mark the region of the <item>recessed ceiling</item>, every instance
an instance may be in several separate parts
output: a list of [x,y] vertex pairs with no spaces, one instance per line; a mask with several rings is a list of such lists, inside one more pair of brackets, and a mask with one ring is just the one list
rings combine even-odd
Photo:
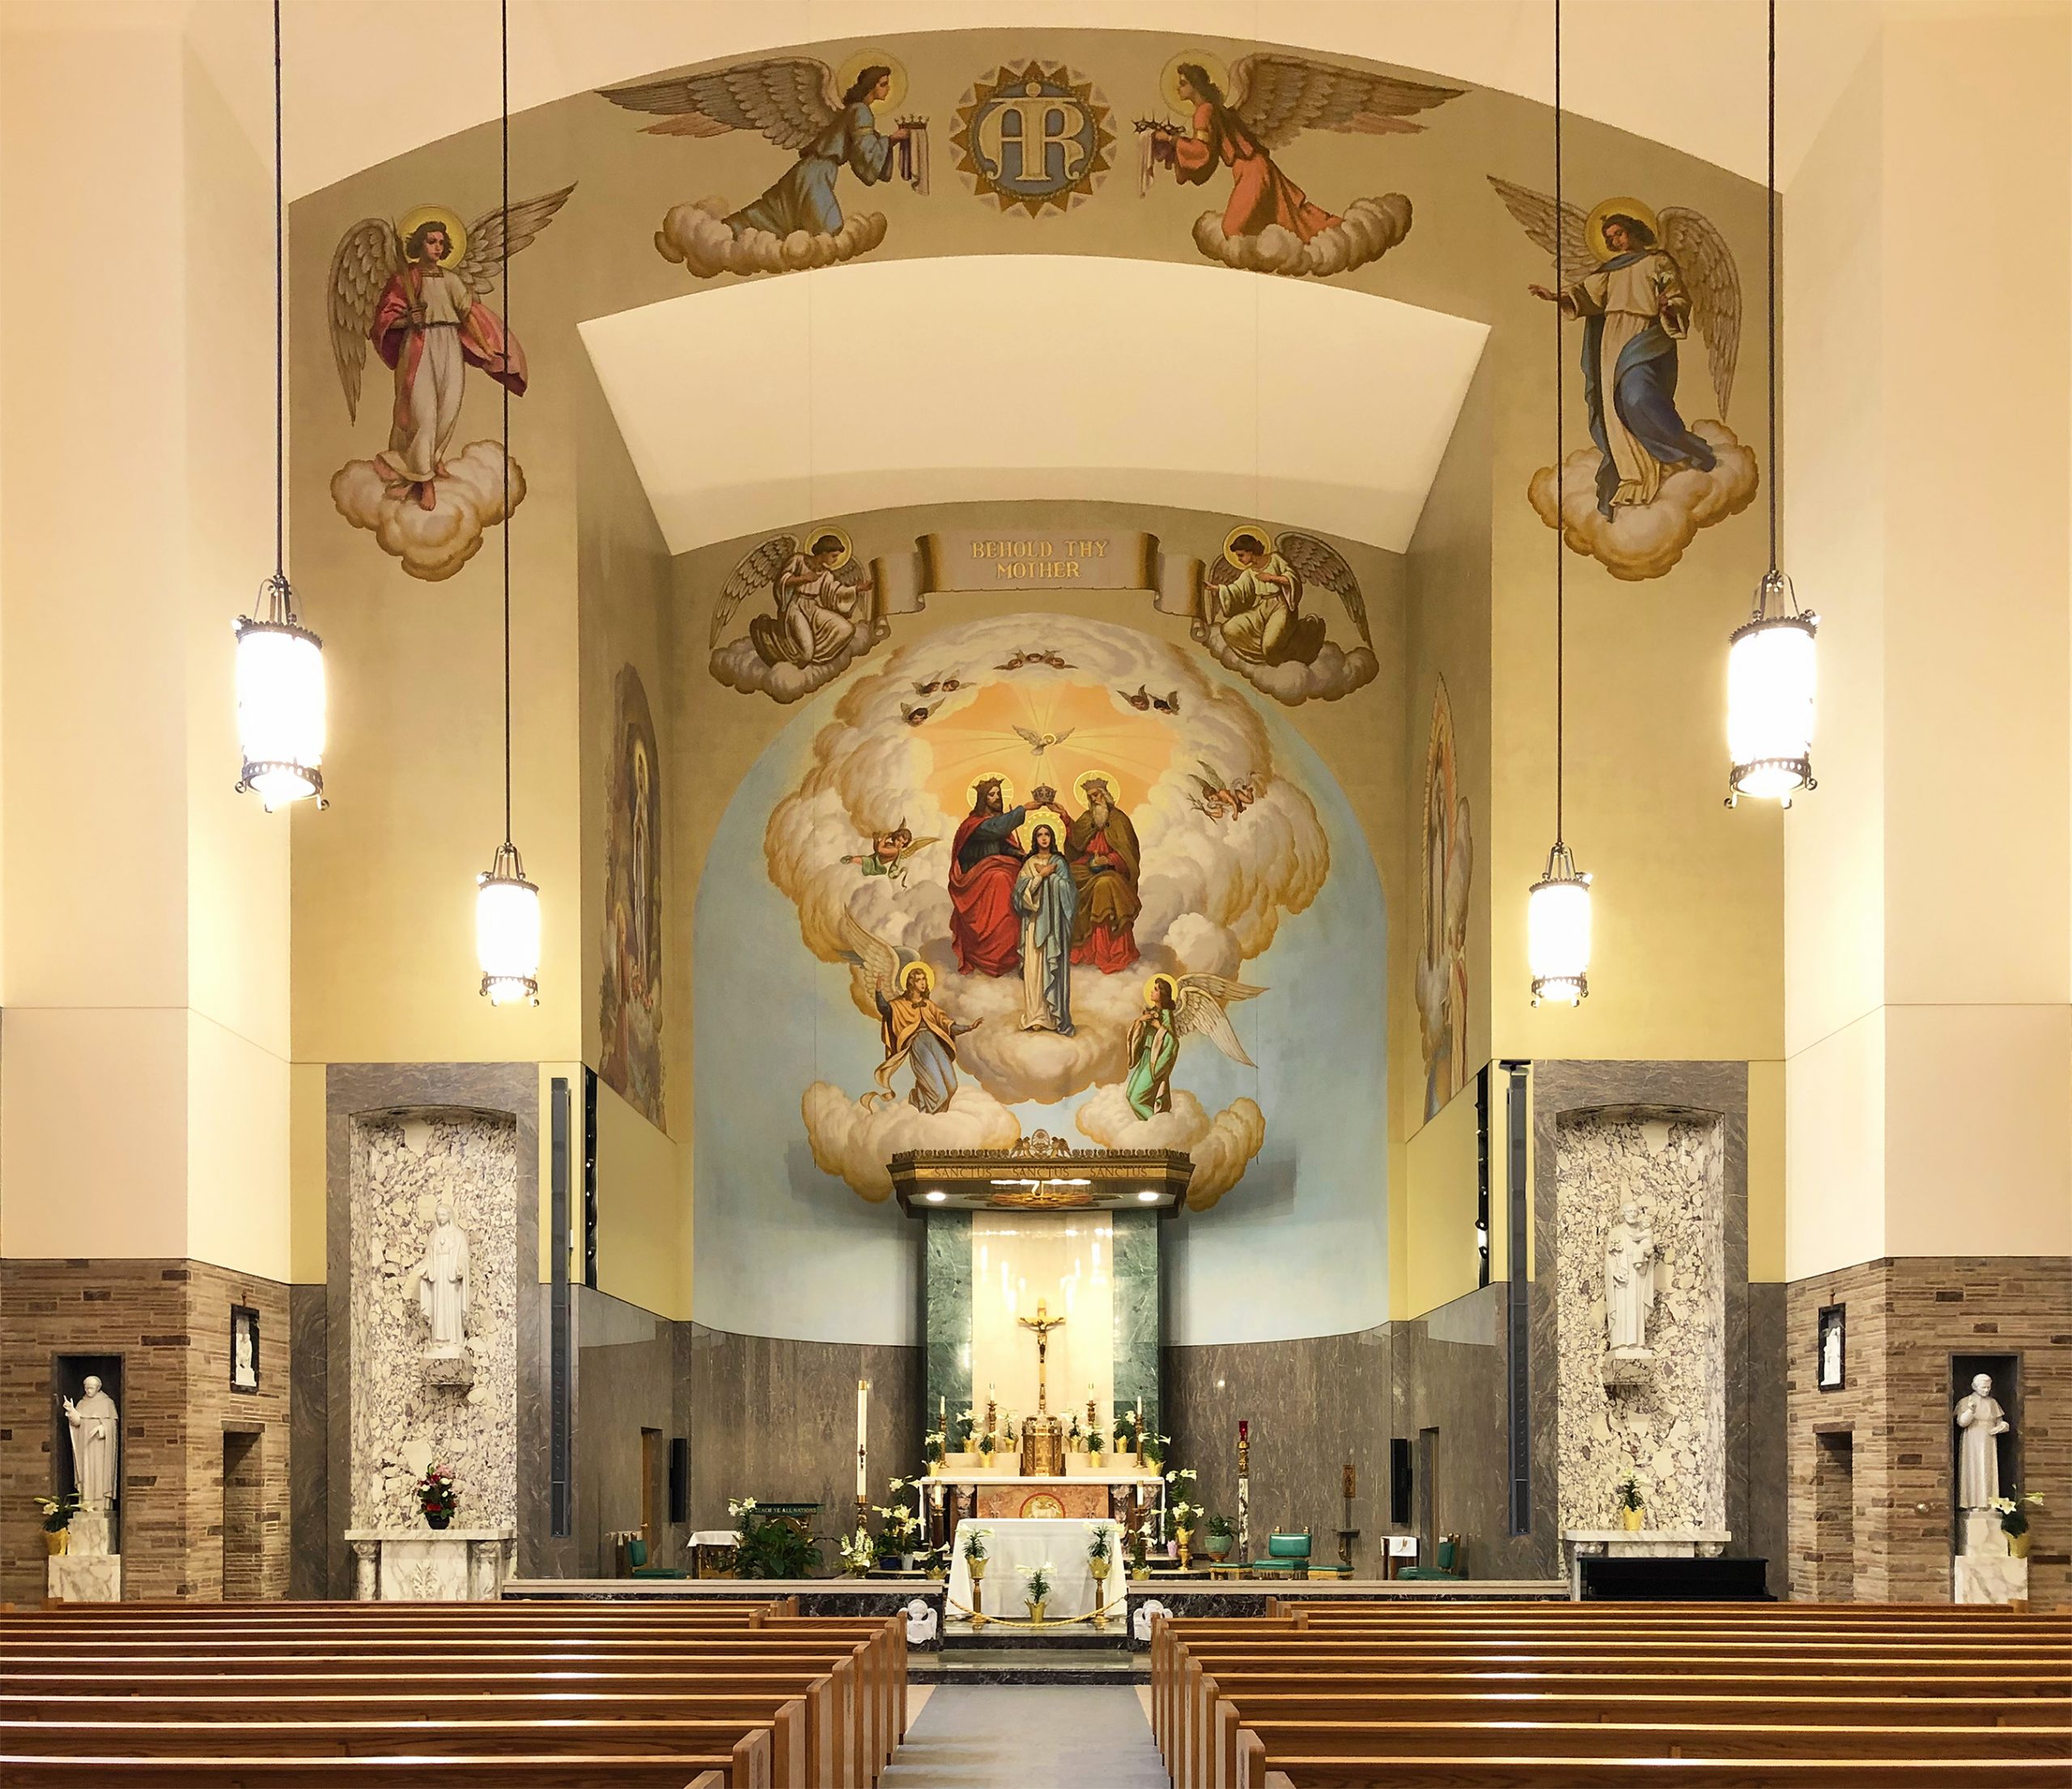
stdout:
[[988,256],[857,264],[704,291],[583,323],[580,330],[671,551],[837,514],[927,501],[1027,498],[1108,499],[1258,516],[1401,551],[1406,549],[1484,346],[1486,325],[1310,281],[1235,278],[1221,268],[1103,258]]
[[[677,66],[830,39],[989,27],[1042,31],[1116,28],[1262,41],[1386,62],[1543,101],[1550,98],[1552,0],[511,0],[512,101],[515,111]],[[288,191],[295,197],[495,117],[497,0],[422,0],[372,8],[333,0],[284,0]],[[1763,166],[1764,0],[1566,0],[1565,99],[1574,112],[1760,180]],[[1780,170],[1785,185],[1888,16],[1902,12],[1958,15],[1979,0],[1785,0],[1780,10]],[[268,9],[257,0],[190,0],[185,35],[264,159],[271,156]],[[376,17],[406,33],[407,53],[399,65],[397,37]],[[94,10],[75,6],[81,29],[96,28]],[[105,9],[108,22],[134,19],[134,9]],[[427,80],[398,75],[403,69],[436,71]]]

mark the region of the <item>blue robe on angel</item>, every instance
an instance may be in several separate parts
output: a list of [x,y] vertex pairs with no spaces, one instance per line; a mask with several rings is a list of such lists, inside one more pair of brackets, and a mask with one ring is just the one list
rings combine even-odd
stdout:
[[860,98],[844,107],[839,115],[800,150],[795,166],[758,199],[724,220],[738,232],[746,227],[784,236],[796,231],[830,236],[841,231],[844,218],[834,196],[837,176],[846,164],[866,186],[891,178],[894,159],[894,142],[877,130],[870,104]]
[[[1078,895],[1067,860],[1051,849],[1034,851],[1021,865],[1013,887],[1013,907],[1020,922],[1024,1002],[1021,1028],[1072,1035],[1075,1031],[1070,1009],[1070,953]],[[1039,838],[1049,829],[1038,828]]]
[[1666,473],[1688,465],[1711,471],[1717,458],[1710,445],[1687,427],[1675,405],[1679,342],[1691,329],[1692,302],[1675,258],[1658,247],[1617,253],[1560,293],[1562,308],[1585,321],[1582,363],[1591,436],[1601,455],[1596,479],[1599,509],[1610,517],[1615,507],[1654,502]]

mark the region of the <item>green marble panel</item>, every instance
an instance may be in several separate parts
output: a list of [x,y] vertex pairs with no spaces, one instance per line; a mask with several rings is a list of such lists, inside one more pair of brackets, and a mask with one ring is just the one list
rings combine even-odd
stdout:
[[1111,1296],[1113,1312],[1114,1403],[1118,1413],[1127,1413],[1141,1398],[1146,1429],[1160,1428],[1162,1311],[1159,1222],[1156,1211],[1116,1209],[1111,1213]]
[[967,1211],[929,1212],[923,1213],[925,1231],[923,1292],[922,1333],[925,1351],[924,1427],[932,1430],[945,1403],[952,1417],[970,1405],[973,1279],[972,1215]]

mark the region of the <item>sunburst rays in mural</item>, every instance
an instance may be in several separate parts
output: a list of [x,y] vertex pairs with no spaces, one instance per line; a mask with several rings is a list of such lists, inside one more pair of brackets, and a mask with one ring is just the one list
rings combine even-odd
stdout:
[[934,756],[928,786],[946,814],[968,812],[970,785],[978,776],[998,773],[1011,780],[1018,801],[1039,784],[1055,788],[1065,805],[1076,806],[1078,783],[1089,773],[1109,777],[1119,801],[1126,810],[1140,805],[1172,760],[1172,731],[1154,715],[1133,712],[1102,686],[1068,682],[1048,674],[1038,682],[989,685],[965,707],[928,727],[927,740]]

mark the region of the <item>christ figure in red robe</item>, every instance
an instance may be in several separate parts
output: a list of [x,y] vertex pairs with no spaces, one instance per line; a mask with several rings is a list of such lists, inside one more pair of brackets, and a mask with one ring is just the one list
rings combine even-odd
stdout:
[[1014,886],[1025,855],[1017,832],[1029,812],[1024,805],[1006,810],[1000,780],[987,778],[974,788],[972,811],[960,823],[954,835],[948,886],[953,907],[950,933],[961,972],[1001,976],[1018,973],[1021,967],[1021,920],[1013,902]]

